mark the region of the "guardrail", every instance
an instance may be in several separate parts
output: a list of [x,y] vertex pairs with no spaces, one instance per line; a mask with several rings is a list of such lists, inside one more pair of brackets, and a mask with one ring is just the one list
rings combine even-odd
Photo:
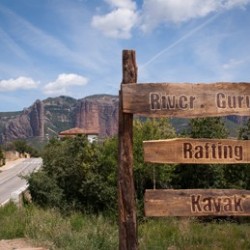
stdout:
[[18,207],[22,207],[25,200],[26,201],[31,201],[31,197],[29,192],[28,189],[28,185],[25,186],[19,189],[18,190],[11,193],[10,201],[17,205]]
[[3,202],[0,206],[3,206],[10,202],[12,202],[18,206],[18,207],[22,207],[25,200],[26,201],[30,202],[31,201],[31,197],[29,192],[28,189],[28,185],[24,185],[26,186],[22,187],[15,191],[11,193],[10,198]]

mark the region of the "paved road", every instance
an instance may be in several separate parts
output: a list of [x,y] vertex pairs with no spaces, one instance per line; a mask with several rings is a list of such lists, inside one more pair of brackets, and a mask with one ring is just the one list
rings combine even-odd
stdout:
[[27,184],[26,180],[22,179],[19,175],[24,175],[24,176],[32,172],[36,169],[40,168],[42,164],[42,159],[40,158],[29,158],[11,168],[1,172],[0,175],[0,205],[6,203],[10,198],[12,193],[20,189],[25,187]]

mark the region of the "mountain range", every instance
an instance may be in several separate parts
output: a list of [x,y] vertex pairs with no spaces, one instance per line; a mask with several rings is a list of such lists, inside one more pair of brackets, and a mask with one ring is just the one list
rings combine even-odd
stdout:
[[[0,112],[0,144],[6,143],[18,139],[23,139],[31,141],[44,142],[48,141],[52,137],[57,136],[59,132],[75,127],[84,128],[85,130],[98,131],[100,138],[103,138],[116,135],[118,130],[118,114],[119,110],[118,106],[119,100],[118,96],[108,95],[94,95],[80,99],[76,99],[67,96],[63,96],[52,98],[48,98],[44,100],[38,100],[28,108],[15,112]],[[246,120],[246,117],[229,116],[225,118],[225,124],[230,132],[230,136],[236,137],[238,129]],[[171,118],[170,120],[178,133],[188,128],[188,119]]]
[[46,141],[52,137],[57,136],[59,132],[75,127],[83,128],[87,130],[98,131],[101,138],[111,136],[117,134],[118,124],[118,97],[109,95],[96,95],[77,100],[71,97],[63,96],[52,98],[48,98],[42,101],[38,100],[32,105],[30,107],[18,112],[4,112],[0,113],[0,142],[1,144],[18,139],[22,139]]

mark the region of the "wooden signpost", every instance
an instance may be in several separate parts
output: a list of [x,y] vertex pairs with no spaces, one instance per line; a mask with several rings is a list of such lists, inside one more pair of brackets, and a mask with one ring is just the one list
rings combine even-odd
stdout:
[[151,141],[147,141],[143,142],[144,152],[144,161],[151,163],[174,163],[203,164],[229,164],[250,163],[250,155],[248,151],[250,147],[250,141],[246,140],[215,139],[201,139],[181,138],[176,139],[160,140]]
[[[120,97],[119,110],[119,128],[118,135],[119,139],[118,158],[119,163],[118,168],[118,197],[119,219],[119,249],[124,250],[133,250],[138,248],[137,233],[136,214],[135,193],[133,173],[133,147],[132,143],[133,139],[133,114],[128,114],[123,112],[122,103],[122,95],[120,92],[119,99]],[[136,83],[137,79],[137,69],[135,55],[135,51],[125,50],[123,53],[122,64],[123,62],[123,73],[122,86],[130,82]]]
[[146,84],[130,84],[122,85],[123,103],[123,111],[126,113],[131,113],[154,117],[193,117],[237,115],[249,115],[250,109],[250,83],[221,83],[203,84],[181,83],[148,83]]
[[163,190],[146,190],[144,199],[146,204],[144,205],[145,211],[145,215],[151,217],[174,216],[250,216],[250,190],[220,189],[189,189],[177,190],[165,189]]
[[[119,117],[119,151],[118,184],[119,230],[119,250],[131,250],[138,249],[136,216],[135,193],[133,173],[133,114],[137,114],[152,117],[203,117],[235,115],[250,115],[250,83],[218,83],[204,84],[182,83],[157,83],[137,84],[137,69],[134,50],[123,50],[123,77],[120,94]],[[243,190],[221,189],[189,189],[185,190],[147,190],[145,194],[145,216],[151,216],[244,216],[250,216],[250,191]],[[159,163],[204,163],[209,164],[220,163],[227,164],[250,163],[250,154],[248,150],[250,146],[250,141],[213,139],[198,139],[183,138],[177,139],[144,142],[144,157],[146,162]]]

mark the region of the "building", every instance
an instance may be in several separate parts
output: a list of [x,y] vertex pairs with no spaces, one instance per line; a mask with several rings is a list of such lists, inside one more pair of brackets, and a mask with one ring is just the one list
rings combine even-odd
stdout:
[[73,137],[79,135],[86,135],[88,140],[88,141],[92,143],[92,142],[97,140],[98,138],[99,132],[95,130],[88,130],[81,128],[76,127],[68,130],[63,131],[59,133],[59,138],[69,137]]

